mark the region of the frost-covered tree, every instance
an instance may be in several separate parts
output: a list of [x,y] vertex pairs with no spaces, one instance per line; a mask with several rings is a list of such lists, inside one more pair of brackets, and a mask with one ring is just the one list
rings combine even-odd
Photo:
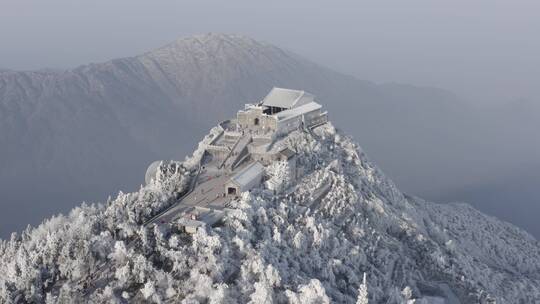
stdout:
[[289,187],[291,182],[292,174],[291,169],[287,161],[276,161],[268,166],[266,170],[266,174],[268,179],[266,183],[268,188],[276,193],[280,193]]
[[274,302],[273,299],[273,291],[271,287],[266,284],[266,282],[262,281],[264,282],[256,282],[254,283],[254,287],[255,291],[250,295],[250,299],[249,303],[252,304],[259,304],[257,303],[266,304],[270,304]]
[[[194,160],[161,168],[151,182],[134,193],[122,193],[103,204],[83,204],[66,215],[55,216],[0,243],[0,303],[102,303],[106,302],[225,303],[270,302],[289,303],[367,303],[367,281],[362,276],[366,269],[375,274],[369,277],[369,301],[375,303],[400,303],[414,295],[421,302],[419,283],[426,281],[426,274],[437,274],[437,278],[444,278],[457,294],[466,295],[463,303],[476,303],[496,298],[498,302],[540,302],[540,248],[536,240],[519,229],[482,214],[467,205],[433,204],[403,194],[369,161],[356,144],[328,124],[307,132],[294,131],[285,138],[278,138],[276,144],[295,149],[303,174],[290,193],[277,196],[268,191],[253,190],[231,203],[232,208],[219,227],[207,227],[189,236],[160,225],[142,225],[151,217],[173,203],[186,188],[199,162]],[[402,290],[396,286],[411,286]],[[197,153],[203,155],[202,145]]]
[[285,292],[290,304],[301,304],[305,303],[310,304],[329,304],[330,300],[326,293],[326,291],[324,287],[319,280],[315,279],[311,279],[308,284],[300,285],[297,293],[289,291]]
[[359,287],[358,292],[357,300],[356,304],[368,304],[368,289],[367,284],[366,273],[364,273],[363,276],[362,282]]
[[403,296],[404,300],[408,301],[412,299],[412,291],[411,287],[407,286],[402,290],[401,295]]

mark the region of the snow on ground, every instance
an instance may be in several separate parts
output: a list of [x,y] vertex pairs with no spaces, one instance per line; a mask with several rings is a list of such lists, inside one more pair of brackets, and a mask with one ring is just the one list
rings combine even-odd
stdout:
[[[66,216],[57,216],[0,244],[0,302],[13,303],[35,302],[40,303],[104,302],[117,303],[143,302],[170,303],[353,303],[360,302],[359,289],[366,272],[369,303],[453,303],[457,298],[462,303],[531,303],[540,301],[540,246],[534,238],[516,227],[483,214],[466,204],[440,205],[405,195],[370,162],[359,147],[327,123],[311,132],[294,132],[279,142],[298,152],[299,164],[306,173],[302,179],[281,194],[261,189],[242,194],[222,226],[204,229],[191,236],[178,233],[165,225],[145,227],[140,224],[169,205],[187,186],[201,154],[199,150],[185,162],[162,165],[155,180],[135,193],[123,194],[105,204],[80,206]],[[327,186],[317,200],[311,195],[323,186]]]

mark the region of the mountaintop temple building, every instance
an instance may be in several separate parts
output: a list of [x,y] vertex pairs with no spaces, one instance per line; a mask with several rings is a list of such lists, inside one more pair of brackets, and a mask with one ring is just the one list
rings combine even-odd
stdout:
[[303,91],[280,88],[273,88],[270,92],[260,103],[254,104],[246,104],[245,109],[237,112],[237,125],[245,132],[261,135],[271,135],[272,137],[287,134],[294,130],[301,128],[310,128],[327,122],[327,112],[322,112],[322,106],[314,101],[314,95]]

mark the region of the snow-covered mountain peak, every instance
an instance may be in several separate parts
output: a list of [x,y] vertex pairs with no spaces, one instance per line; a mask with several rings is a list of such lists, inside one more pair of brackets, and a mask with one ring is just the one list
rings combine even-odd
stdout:
[[112,303],[146,302],[165,303],[353,303],[362,301],[366,290],[371,303],[525,303],[540,302],[540,247],[537,241],[522,230],[481,213],[466,204],[440,205],[405,195],[371,162],[355,142],[328,122],[310,115],[311,122],[302,121],[301,127],[275,136],[261,131],[266,122],[252,119],[252,114],[273,116],[272,112],[257,114],[263,103],[240,111],[236,121],[228,120],[211,129],[191,156],[183,162],[174,161],[157,163],[148,170],[148,183],[135,193],[122,193],[105,204],[82,205],[65,216],[57,216],[0,244],[0,301],[8,303],[40,302],[55,303],[79,302]]
[[211,33],[207,33],[178,39],[172,43],[166,45],[148,53],[145,55],[156,56],[167,53],[190,54],[198,55],[207,54],[204,56],[220,56],[220,53],[229,52],[237,52],[237,55],[244,54],[250,51],[254,51],[258,52],[262,49],[268,49],[277,50],[279,49],[271,45],[260,42],[249,37],[235,34]]
[[227,43],[239,45],[263,45],[265,44],[252,38],[248,36],[237,34],[220,33],[210,32],[211,33],[200,34],[187,37],[183,37],[178,39],[174,42],[168,46],[176,45],[177,46],[181,46],[197,44],[204,45],[216,45],[224,43]]

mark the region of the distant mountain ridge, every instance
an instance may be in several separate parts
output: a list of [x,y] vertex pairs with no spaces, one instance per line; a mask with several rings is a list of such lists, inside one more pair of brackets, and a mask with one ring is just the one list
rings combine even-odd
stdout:
[[[140,184],[147,164],[156,159],[180,158],[192,149],[201,135],[217,121],[227,118],[245,103],[257,101],[273,86],[292,87],[313,92],[339,120],[341,127],[357,138],[390,175],[408,190],[415,179],[433,181],[434,185],[425,184],[427,189],[442,187],[455,179],[452,174],[443,174],[436,179],[425,176],[406,176],[423,163],[434,167],[433,172],[442,172],[437,166],[452,160],[451,156],[438,156],[434,147],[450,143],[449,155],[464,153],[460,148],[461,132],[454,132],[455,128],[469,130],[475,120],[464,103],[452,94],[443,90],[392,84],[379,85],[339,73],[313,63],[295,54],[244,36],[221,34],[206,34],[182,39],[142,55],[86,65],[63,71],[46,70],[22,72],[0,71],[0,173],[0,200],[5,207],[0,226],[0,235],[5,238],[11,231],[23,229],[27,222],[38,223],[45,215],[70,209],[75,202],[83,200],[100,200],[119,189],[134,189]],[[451,164],[456,171],[473,166],[479,159],[465,159]],[[454,123],[457,119],[466,122],[457,128]],[[437,155],[433,160],[426,160],[427,155]],[[64,193],[56,185],[63,185]],[[443,126],[442,130],[430,126]],[[415,145],[409,144],[414,137]]]

